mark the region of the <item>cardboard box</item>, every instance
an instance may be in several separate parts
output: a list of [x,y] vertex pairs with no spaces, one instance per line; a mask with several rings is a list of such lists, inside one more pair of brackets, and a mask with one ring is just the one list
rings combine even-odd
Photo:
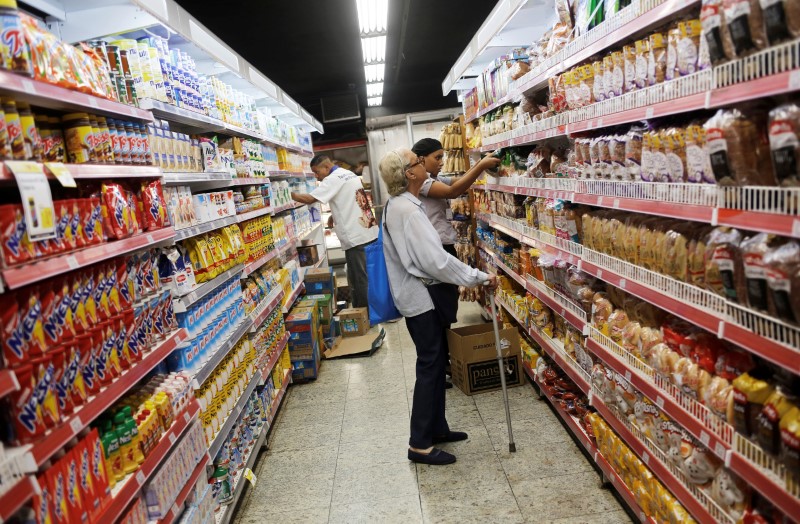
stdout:
[[[491,323],[450,329],[446,334],[449,346],[452,372],[452,382],[463,392],[468,395],[497,390],[501,388],[493,328]],[[508,387],[522,385],[525,379],[525,373],[522,367],[519,334],[517,328],[505,328],[500,331],[500,336],[506,371],[506,383]]]
[[344,309],[337,314],[340,329],[343,337],[361,336],[367,333],[370,327],[369,320],[368,308],[363,307],[361,308],[352,308]]
[[293,361],[292,366],[292,377],[293,381],[300,381],[313,379],[317,378],[319,366],[319,359],[313,360]]
[[303,246],[297,247],[300,265],[301,267],[312,266],[319,261],[318,250],[317,245],[311,245],[309,246]]
[[315,294],[313,295],[307,295],[296,305],[304,307],[313,306],[318,307],[320,324],[323,325],[328,325],[334,313],[334,309],[333,298],[331,294]]
[[335,280],[332,268],[309,268],[305,274],[304,281],[307,294],[320,294],[322,293],[333,294],[336,289]]

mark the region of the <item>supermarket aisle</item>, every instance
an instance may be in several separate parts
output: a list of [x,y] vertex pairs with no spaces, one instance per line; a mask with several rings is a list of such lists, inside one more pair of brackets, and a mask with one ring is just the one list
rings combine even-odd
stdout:
[[[626,523],[630,520],[610,491],[599,487],[599,477],[546,404],[537,400],[530,385],[509,389],[517,453],[509,454],[501,392],[468,397],[455,388],[448,391],[448,419],[452,428],[470,433],[469,441],[444,445],[459,457],[456,465],[441,467],[415,465],[406,459],[410,405],[414,379],[414,349],[403,322],[387,325],[387,341],[372,358],[323,362],[320,379],[316,383],[292,387],[275,431],[256,471],[259,480],[255,489],[249,490],[239,509],[236,524],[355,522],[501,522]],[[478,305],[462,303],[460,321],[466,325],[480,322]]]

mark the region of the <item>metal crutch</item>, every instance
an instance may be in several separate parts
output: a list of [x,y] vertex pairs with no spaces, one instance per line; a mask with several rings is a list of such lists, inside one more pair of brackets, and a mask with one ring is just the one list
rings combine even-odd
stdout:
[[509,452],[515,452],[516,450],[513,434],[511,420],[505,373],[505,368],[501,348],[501,342],[497,317],[497,310],[493,291],[487,291],[489,298],[491,310],[498,364],[499,368],[504,401],[509,440]]

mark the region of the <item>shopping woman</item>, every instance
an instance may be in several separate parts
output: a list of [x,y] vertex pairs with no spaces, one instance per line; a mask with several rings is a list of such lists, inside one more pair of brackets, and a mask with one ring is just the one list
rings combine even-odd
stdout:
[[[457,180],[453,177],[439,176],[443,167],[444,151],[442,144],[437,139],[425,138],[415,143],[412,148],[413,153],[422,158],[426,171],[430,176],[424,183],[420,190],[420,199],[424,206],[424,210],[439,236],[444,249],[453,256],[457,257],[455,246],[457,239],[456,231],[451,222],[449,214],[450,209],[447,200],[457,198],[467,191],[484,170],[497,167],[501,162],[499,158],[490,155],[484,158]],[[443,308],[448,312],[448,316],[455,320],[457,316],[459,297],[458,285],[448,287],[443,300]],[[453,383],[446,381],[446,388],[451,388]],[[449,323],[444,326],[445,331],[451,327]],[[446,367],[449,375],[449,366]],[[449,351],[447,359],[449,363]]]
[[414,462],[437,465],[454,463],[456,459],[453,455],[433,446],[437,443],[465,440],[468,434],[450,430],[445,417],[445,381],[446,343],[444,326],[455,321],[444,308],[449,285],[476,286],[487,282],[491,288],[496,287],[496,278],[464,264],[446,252],[435,229],[426,215],[419,198],[420,189],[428,178],[422,159],[408,149],[401,149],[387,154],[380,162],[380,173],[390,196],[383,213],[384,251],[391,292],[397,308],[405,318],[407,327],[417,351],[416,378],[411,417],[411,435],[409,443],[408,458]]

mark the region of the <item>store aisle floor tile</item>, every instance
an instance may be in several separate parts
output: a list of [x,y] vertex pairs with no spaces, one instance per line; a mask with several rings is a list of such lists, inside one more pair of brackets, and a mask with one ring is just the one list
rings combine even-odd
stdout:
[[[584,456],[545,401],[537,400],[535,390],[528,384],[509,389],[514,434],[518,452],[510,455],[502,392],[492,392],[468,397],[456,388],[447,390],[448,419],[452,429],[468,432],[469,440],[440,445],[459,458],[453,466],[435,467],[410,463],[406,457],[415,374],[415,351],[403,321],[386,325],[386,342],[372,357],[323,361],[318,381],[291,387],[268,441],[268,450],[262,453],[254,470],[258,476],[256,487],[247,489],[236,515],[236,524],[289,523],[467,523],[502,522],[507,523],[620,524],[632,522],[609,490],[600,486],[600,476]],[[461,303],[458,325],[482,323],[478,305]]]

